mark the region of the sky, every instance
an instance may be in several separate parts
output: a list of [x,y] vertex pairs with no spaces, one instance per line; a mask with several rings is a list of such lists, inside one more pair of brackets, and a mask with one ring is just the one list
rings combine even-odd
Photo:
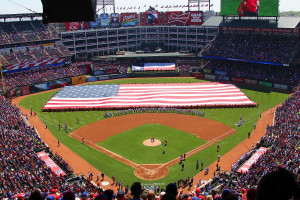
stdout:
[[[28,10],[20,6],[15,4],[16,3],[28,8],[36,12],[42,12],[42,7],[41,0],[0,0],[0,14],[5,14],[28,13],[33,13]],[[136,7],[136,9],[131,11],[138,11],[137,9],[140,5],[141,9],[142,12],[145,4],[147,6],[146,7],[158,5],[159,9],[157,10],[162,11],[161,6],[174,5],[186,5],[188,4],[188,0],[171,1],[169,0],[150,0],[152,1],[146,0],[115,0],[116,7]],[[279,12],[280,11],[300,11],[300,0],[280,0]],[[220,10],[220,0],[210,0],[213,5],[212,10],[219,12]],[[109,12],[109,7],[107,11]]]

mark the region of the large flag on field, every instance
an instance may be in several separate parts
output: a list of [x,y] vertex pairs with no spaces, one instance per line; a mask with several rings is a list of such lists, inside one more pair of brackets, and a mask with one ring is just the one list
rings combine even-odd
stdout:
[[205,105],[209,106],[220,105],[255,105],[256,103],[252,101],[238,88],[232,84],[212,83],[179,83],[175,84],[132,84],[110,85],[98,85],[76,86],[66,86],[51,98],[44,107],[44,109],[66,109],[70,108],[74,109],[79,108],[114,108],[119,107],[123,108],[140,107],[167,107],[200,106]]

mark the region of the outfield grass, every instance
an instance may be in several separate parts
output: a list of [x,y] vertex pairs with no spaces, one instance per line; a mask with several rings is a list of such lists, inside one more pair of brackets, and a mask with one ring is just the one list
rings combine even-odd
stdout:
[[[28,109],[32,108],[33,110],[44,123],[48,124],[48,128],[53,134],[57,138],[65,145],[73,151],[110,177],[113,176],[127,184],[131,184],[135,181],[141,181],[144,183],[153,183],[150,181],[141,180],[135,177],[132,168],[112,158],[89,147],[70,137],[64,131],[58,131],[57,126],[59,119],[62,123],[67,122],[69,127],[72,127],[74,130],[80,127],[99,120],[103,120],[103,111],[60,112],[56,113],[50,112],[41,112],[41,107],[58,91],[49,91],[51,92],[41,93],[24,98],[19,105]],[[237,129],[236,133],[217,143],[221,145],[221,150],[220,154],[223,155],[238,144],[247,137],[247,133],[253,130],[253,125],[259,118],[260,113],[282,102],[289,97],[287,94],[253,88],[251,87],[245,88],[241,87],[242,91],[260,106],[253,108],[216,109],[212,109],[200,110],[205,112],[205,117],[225,124],[231,127],[236,128],[234,124],[238,122],[241,114],[245,120],[245,124]],[[218,156],[215,145],[210,147],[190,157],[185,162],[185,170],[181,172],[181,167],[177,165],[170,167],[168,176],[160,180],[152,182],[168,183],[176,181],[180,178],[192,177],[199,172],[195,168],[197,158],[207,166],[216,160]],[[169,78],[121,79],[96,83],[99,84],[144,83],[151,83],[202,82],[203,81],[190,77],[192,78]],[[76,118],[80,118],[80,123],[76,124]]]
[[[97,144],[102,146],[128,159],[140,164],[162,164],[167,162],[207,142],[199,138],[195,135],[190,134],[180,130],[160,124],[147,124],[131,129],[110,137],[106,140]],[[166,138],[168,142],[167,146],[159,145],[160,146],[151,147],[143,145],[143,141],[151,138],[153,137],[163,142]],[[165,150],[165,154],[162,154],[163,150]]]

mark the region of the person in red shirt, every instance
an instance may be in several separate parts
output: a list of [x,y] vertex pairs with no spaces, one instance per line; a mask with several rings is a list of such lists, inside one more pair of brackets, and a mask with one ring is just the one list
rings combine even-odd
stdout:
[[241,0],[241,2],[238,9],[238,14],[241,16],[258,16],[259,12],[260,3],[259,0]]

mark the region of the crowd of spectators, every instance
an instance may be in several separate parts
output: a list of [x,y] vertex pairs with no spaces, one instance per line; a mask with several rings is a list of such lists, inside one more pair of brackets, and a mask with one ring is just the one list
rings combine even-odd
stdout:
[[299,66],[279,66],[260,64],[244,62],[232,61],[220,60],[214,59],[216,60],[209,60],[209,61],[205,68],[208,69],[217,70],[227,72],[227,75],[233,77],[238,77],[250,79],[254,80],[258,80],[271,82],[284,84],[297,85],[300,80],[300,70]]
[[[299,147],[300,135],[299,136],[300,128],[300,88],[298,87],[294,94],[284,102],[281,106],[276,109],[274,123],[273,125],[267,125],[266,134],[257,144],[269,147],[267,152],[259,158],[257,162],[253,164],[249,170],[245,173],[241,173],[237,172],[238,166],[234,164],[230,173],[226,172],[218,174],[212,181],[212,184],[217,185],[221,192],[226,189],[230,189],[234,193],[244,197],[246,191],[257,186],[259,180],[265,175],[280,168],[286,169],[294,174],[296,182],[300,182],[300,151]],[[249,157],[253,150],[250,150],[237,161],[239,164],[245,162]],[[272,191],[275,193],[279,193],[281,191]],[[278,180],[279,183],[282,180]]]
[[114,69],[118,70],[119,73],[123,74],[128,73],[128,65],[120,63],[119,61],[104,61],[100,62],[96,61],[93,61],[92,63],[91,61],[93,68],[94,71],[105,70]]
[[23,21],[21,22],[8,22],[0,23],[0,44],[7,44],[19,42],[26,42],[33,41],[46,40],[58,38],[58,34],[56,30],[52,27],[51,26],[53,25],[46,25],[48,26],[43,25],[41,21]]
[[300,41],[297,37],[281,35],[260,35],[250,34],[220,33],[212,44],[207,50],[202,53],[202,55],[207,56],[212,56],[226,58],[231,58],[249,60],[269,62],[285,64],[289,63],[292,51],[296,45]]
[[[165,188],[154,188],[153,191],[143,187],[138,183],[133,183],[129,191],[128,185],[124,187],[120,183],[118,192],[111,190],[107,190],[103,191],[99,186],[93,185],[90,179],[85,179],[81,177],[76,181],[69,182],[66,176],[59,176],[53,173],[46,165],[43,161],[39,159],[36,153],[48,149],[33,127],[28,126],[25,122],[19,109],[12,105],[10,101],[0,95],[0,149],[1,147],[0,155],[1,159],[0,166],[2,172],[0,175],[0,196],[3,198],[10,198],[14,196],[21,200],[29,198],[35,193],[40,193],[42,199],[51,199],[68,198],[64,195],[72,195],[71,199],[75,199],[75,195],[83,199],[108,200],[116,199],[120,200],[141,198],[147,200],[157,199],[158,200],[178,200],[189,199],[194,200],[207,199],[226,200],[233,199],[253,199],[257,196],[256,200],[265,199],[259,196],[269,195],[274,196],[278,195],[279,199],[289,199],[293,194],[296,187],[296,183],[290,173],[297,175],[296,180],[300,181],[300,173],[299,158],[300,152],[299,146],[300,118],[299,112],[300,106],[300,88],[298,88],[293,95],[284,102],[281,106],[276,109],[274,123],[273,125],[267,127],[266,134],[257,145],[269,145],[268,151],[258,159],[256,163],[252,165],[247,173],[238,173],[235,167],[231,172],[221,173],[217,174],[211,181],[204,185],[200,181],[195,190],[184,194],[181,189],[187,186],[191,186],[194,180],[193,178],[181,179],[177,181],[177,185],[173,183],[168,184]],[[64,169],[69,168],[68,174],[72,174],[72,170],[64,160],[59,155],[55,154],[55,160],[58,165],[63,165]],[[277,184],[281,185],[281,190],[275,191],[271,194],[261,188],[267,187],[272,188],[272,184]],[[240,162],[247,159],[252,152],[248,152],[237,161]],[[263,179],[269,180],[275,174],[276,179],[269,183],[261,183]],[[278,167],[286,168],[289,172],[279,169]],[[35,189],[39,189],[40,191],[31,192]],[[249,194],[255,197],[250,198]]]
[[[38,83],[47,82],[58,79],[63,78],[72,77],[80,75],[86,74],[86,71],[83,71],[71,65],[69,66],[62,65],[62,66],[47,67],[38,69],[19,72],[13,73],[5,74],[5,84],[6,90],[9,90],[15,88]],[[1,82],[1,86],[0,86],[2,91],[2,80]]]
[[[67,176],[61,176],[54,173],[47,167],[45,162],[40,159],[36,154],[41,151],[47,151],[48,148],[43,141],[38,135],[33,127],[28,126],[23,119],[21,111],[18,108],[11,104],[11,102],[0,95],[0,149],[1,147],[0,156],[1,160],[0,165],[1,172],[0,175],[0,194],[1,198],[13,198],[13,195],[24,193],[23,196],[27,193],[27,194],[34,189],[37,188],[45,193],[54,194],[53,190],[58,191],[56,190],[74,189],[74,191],[79,191],[83,188],[90,191],[96,188],[90,182],[89,180],[84,180],[73,183],[68,183]],[[66,162],[62,160],[56,163],[59,165],[63,164],[66,165]]]
[[13,53],[2,53],[3,58],[3,65],[13,64],[17,64],[17,63],[30,61],[34,60],[38,60],[45,59],[53,57],[55,58],[71,56],[70,52],[65,46],[61,45],[58,45],[54,46],[45,48],[42,46],[38,48],[33,48],[28,51],[17,51]]

